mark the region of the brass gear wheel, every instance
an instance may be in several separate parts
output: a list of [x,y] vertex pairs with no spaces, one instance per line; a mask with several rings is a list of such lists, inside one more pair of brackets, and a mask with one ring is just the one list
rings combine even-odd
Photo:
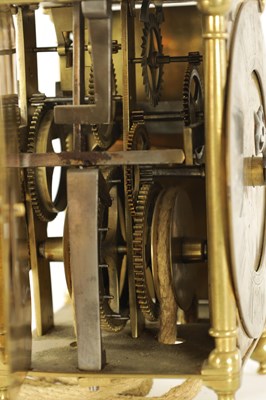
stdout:
[[[146,184],[151,184],[153,180],[152,166],[127,166],[125,170],[125,186],[127,197],[128,204],[131,215],[134,217],[136,212],[136,204],[138,195],[141,185]],[[128,135],[127,151],[136,150],[148,150],[150,147],[148,135],[146,128],[144,123],[133,123]]]
[[[33,208],[36,216],[43,222],[48,222],[54,219],[59,212],[64,210],[66,206],[66,169],[61,168],[61,175],[56,195],[54,199],[52,197],[52,180],[54,168],[36,167],[38,168],[27,168],[27,182],[28,188],[31,198]],[[27,149],[28,153],[39,153],[54,152],[52,143],[53,139],[60,139],[62,150],[69,150],[69,146],[67,138],[63,131],[58,134],[59,127],[54,125],[53,112],[53,108],[44,104],[37,105],[37,107],[32,118],[29,130]]]
[[[125,241],[125,223],[122,193],[119,181],[123,184],[121,180],[122,172],[120,168],[108,168],[103,172],[108,190],[112,199],[112,204],[109,208],[99,200],[98,224],[99,232],[99,276],[100,306],[100,311],[101,327],[104,331],[116,333],[121,331],[125,327],[128,317],[127,278],[127,258],[126,253],[122,254],[118,254],[118,244],[124,245]],[[63,243],[65,276],[70,297],[72,294],[71,263],[70,257],[68,216],[66,212]]]
[[143,83],[145,87],[145,90],[147,97],[150,101],[150,102],[154,107],[158,104],[161,94],[163,79],[163,64],[158,64],[157,57],[163,55],[163,49],[161,32],[160,28],[159,23],[155,14],[151,13],[149,15],[149,21],[144,23],[142,42],[141,46],[142,50],[141,54],[142,60],[141,64],[142,68]]
[[108,191],[112,200],[112,205],[108,208],[102,203],[99,204],[99,255],[100,263],[109,267],[104,268],[100,268],[99,274],[100,288],[100,308],[101,326],[103,330],[111,332],[120,332],[124,327],[128,319],[128,302],[126,282],[127,268],[127,258],[126,253],[122,254],[118,254],[118,246],[122,247],[125,243],[125,226],[123,190],[123,182],[121,181],[122,171],[120,167],[102,171],[105,179]]
[[[95,124],[91,125],[91,132],[93,136],[94,140],[94,146],[104,150],[108,149],[115,141],[119,137],[121,129],[117,120],[118,110],[117,103],[114,99],[112,102],[112,119],[111,123],[107,125],[105,124]],[[92,65],[90,70],[89,89],[89,103],[92,104],[95,102],[94,75],[93,70],[93,66]],[[112,95],[113,97],[118,94],[117,89],[117,83],[115,70],[114,65],[112,60]]]
[[189,64],[186,71],[184,79],[183,88],[183,104],[184,120],[185,126],[189,126],[192,124],[199,122],[203,120],[204,106],[203,87],[198,67],[193,64]]
[[147,185],[142,185],[142,186],[139,192],[136,208],[136,213],[134,218],[133,233],[133,262],[135,282],[136,292],[137,299],[141,310],[146,319],[150,321],[155,321],[158,319],[159,311],[159,304],[156,297],[154,281],[152,270],[151,243],[151,228],[154,209],[157,198],[161,190],[161,186],[156,184],[154,185]]

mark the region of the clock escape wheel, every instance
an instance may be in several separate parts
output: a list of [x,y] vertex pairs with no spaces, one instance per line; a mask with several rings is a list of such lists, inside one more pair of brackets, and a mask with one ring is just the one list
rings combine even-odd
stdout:
[[[105,180],[106,187],[112,200],[112,205],[108,207],[99,199],[98,227],[99,233],[99,279],[100,301],[100,308],[101,328],[106,331],[113,332],[118,332],[123,329],[128,319],[127,274],[127,261],[126,238],[124,207],[123,184],[121,177],[123,176],[121,168],[107,168],[102,170]],[[72,295],[71,262],[71,258],[69,242],[69,234],[68,217],[66,211],[63,245],[65,274],[67,286],[70,296]]]
[[240,318],[247,335],[252,338],[256,338],[261,334],[265,324],[266,312],[266,278],[265,273],[266,263],[265,240],[265,208],[266,204],[265,187],[250,185],[246,179],[249,167],[247,161],[255,157],[264,157],[262,143],[264,139],[265,120],[266,68],[265,62],[266,58],[265,44],[263,38],[258,3],[250,1],[243,3],[240,7],[236,21],[231,44],[231,49],[226,114],[226,163],[229,230],[229,240],[233,280]]
[[142,68],[143,83],[145,87],[146,95],[150,102],[153,107],[157,106],[160,99],[162,89],[163,79],[163,64],[159,64],[157,58],[158,57],[163,55],[163,48],[161,32],[160,27],[160,19],[157,14],[149,13],[148,16],[148,20],[144,24],[141,48],[142,48],[141,56],[142,60],[141,64]]

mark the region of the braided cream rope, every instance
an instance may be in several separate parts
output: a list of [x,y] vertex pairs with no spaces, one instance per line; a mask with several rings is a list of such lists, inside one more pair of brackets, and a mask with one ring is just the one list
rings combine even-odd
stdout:
[[[61,378],[57,379],[39,378],[27,379],[21,388],[18,400],[27,400],[31,399],[46,400],[85,400],[89,399],[94,400],[143,400],[150,390],[152,386],[152,379],[103,379],[101,385],[98,390],[94,392],[89,390],[88,386],[84,387],[79,383],[77,378]],[[161,397],[149,397],[150,400],[191,400],[200,392],[202,385],[201,379],[189,379],[180,385],[173,388]],[[84,383],[87,381],[84,378]]]

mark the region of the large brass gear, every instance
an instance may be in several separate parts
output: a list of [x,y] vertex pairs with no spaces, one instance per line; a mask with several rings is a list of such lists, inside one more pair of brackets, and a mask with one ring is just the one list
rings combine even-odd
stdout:
[[[139,192],[141,185],[146,184],[151,184],[153,180],[152,166],[141,166],[127,166],[125,170],[125,187],[127,196],[128,206],[131,214],[134,218],[136,211],[136,205]],[[128,135],[127,151],[134,150],[148,150],[150,147],[148,135],[146,128],[144,123],[133,123]]]
[[134,218],[133,233],[133,262],[137,300],[141,310],[146,319],[150,321],[155,321],[158,319],[159,311],[159,303],[156,294],[152,269],[151,244],[151,233],[152,219],[156,200],[161,190],[161,186],[157,184],[151,185],[146,184],[141,187],[138,197],[136,207],[136,213]]
[[[66,206],[66,169],[61,168],[61,175],[56,195],[54,199],[52,197],[52,180],[54,169],[52,168],[39,167],[35,168],[27,168],[27,180],[28,188],[31,198],[33,208],[36,216],[43,222],[48,222],[54,219],[59,212],[64,210]],[[59,127],[54,125],[53,108],[44,104],[37,105],[37,107],[32,118],[28,135],[28,146],[27,151],[30,153],[40,153],[51,152],[53,151],[52,140],[58,138],[60,139],[62,150],[69,150],[69,143],[67,137],[58,133]]]
[[203,121],[204,101],[203,87],[198,66],[193,64],[189,64],[186,71],[183,84],[183,104],[184,120],[185,126],[189,126],[198,122]]
[[[105,150],[109,148],[115,141],[120,135],[121,131],[120,125],[117,120],[118,110],[117,103],[114,97],[118,94],[117,89],[117,83],[115,69],[112,61],[112,94],[113,98],[112,103],[112,115],[110,124],[104,124],[98,125],[100,124],[95,124],[91,125],[91,132],[93,136],[94,140],[93,148],[96,147],[100,149]],[[93,104],[95,100],[94,78],[93,67],[92,65],[90,70],[89,89],[89,103]]]
[[[226,194],[228,201],[229,240],[233,282],[241,321],[247,335],[251,338],[257,338],[265,328],[266,312],[266,281],[265,270],[266,266],[265,225],[266,192],[264,186],[253,186],[244,181],[248,171],[246,161],[256,156],[256,118],[260,109],[265,116],[266,70],[265,62],[266,56],[264,39],[258,7],[258,3],[250,1],[243,3],[240,7],[235,23],[232,37],[226,112],[226,144],[225,148],[226,160]],[[261,133],[263,134],[265,124],[262,120]]]
[[158,103],[161,95],[163,79],[163,64],[158,64],[157,57],[163,55],[163,50],[162,37],[160,27],[155,13],[149,13],[149,21],[144,23],[142,42],[141,46],[142,50],[141,54],[142,60],[141,64],[142,68],[143,83],[144,85],[147,98],[150,100],[151,105],[155,107]]
[[[120,255],[117,248],[125,246],[125,226],[124,209],[122,192],[123,182],[121,181],[122,171],[118,168],[107,168],[103,173],[106,183],[107,189],[112,199],[112,205],[108,207],[99,200],[98,228],[99,228],[99,260],[100,264],[99,269],[100,312],[101,327],[104,331],[111,332],[119,332],[124,328],[128,319],[128,301],[126,293],[127,287],[127,258],[126,251]],[[68,216],[66,211],[64,230],[63,248],[64,250],[64,263],[66,282],[70,296],[72,296],[71,261],[70,257]]]
[[100,308],[101,326],[103,330],[111,332],[120,332],[124,327],[128,318],[128,300],[124,289],[126,288],[127,258],[126,253],[119,254],[118,247],[125,245],[125,224],[123,200],[123,196],[122,192],[123,184],[121,180],[122,172],[120,168],[112,168],[103,172],[106,181],[107,189],[112,200],[112,205],[108,207],[101,203],[99,205],[99,253],[100,263],[107,266],[100,268]]

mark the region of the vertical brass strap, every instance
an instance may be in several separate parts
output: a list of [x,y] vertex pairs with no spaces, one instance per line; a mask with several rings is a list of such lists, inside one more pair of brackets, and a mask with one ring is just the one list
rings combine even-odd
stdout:
[[[226,57],[226,28],[225,17],[218,15],[214,16],[210,15],[204,17],[205,71],[205,94],[206,98],[205,105],[206,153],[206,181],[207,203],[209,267],[212,313],[212,327],[211,334],[217,338],[216,344],[220,351],[229,351],[235,349],[236,343],[236,317],[235,304],[229,271],[230,263],[228,251],[228,241],[226,195],[225,156],[225,136],[223,122],[227,64]],[[219,340],[219,336],[224,337],[225,330],[227,332],[225,340]]]
[[28,122],[28,99],[34,94],[38,93],[38,83],[37,60],[37,54],[26,50],[26,48],[36,48],[36,41],[35,12],[27,7],[18,7],[18,11],[16,16],[17,28],[17,64],[19,84],[18,91],[19,91],[20,107],[21,124],[27,126]]
[[[84,48],[84,18],[81,9],[80,3],[75,3],[73,6],[73,105],[81,105],[84,101]],[[76,123],[73,126],[73,148],[77,151],[81,151],[82,145],[82,128],[80,124]]]
[[134,17],[130,15],[129,5],[127,0],[123,0],[121,6],[121,15],[122,35],[121,39],[122,45],[122,61],[123,69],[122,84],[123,90],[122,94],[123,100],[123,149],[126,150],[127,146],[128,133],[130,128],[130,114],[132,110],[132,105],[135,101],[135,66],[132,62],[130,65],[129,59],[134,58],[135,54],[134,26]]
[[198,5],[203,14],[204,65],[205,79],[205,129],[206,151],[206,186],[207,208],[208,265],[210,286],[211,326],[210,334],[215,338],[215,346],[202,370],[202,375],[206,384],[216,391],[220,400],[234,400],[234,395],[240,384],[240,368],[241,362],[239,352],[237,348],[237,309],[230,274],[230,260],[228,234],[228,223],[226,190],[225,151],[224,113],[227,72],[227,15],[231,6],[230,0],[219,2],[212,0],[203,1],[199,0]]

